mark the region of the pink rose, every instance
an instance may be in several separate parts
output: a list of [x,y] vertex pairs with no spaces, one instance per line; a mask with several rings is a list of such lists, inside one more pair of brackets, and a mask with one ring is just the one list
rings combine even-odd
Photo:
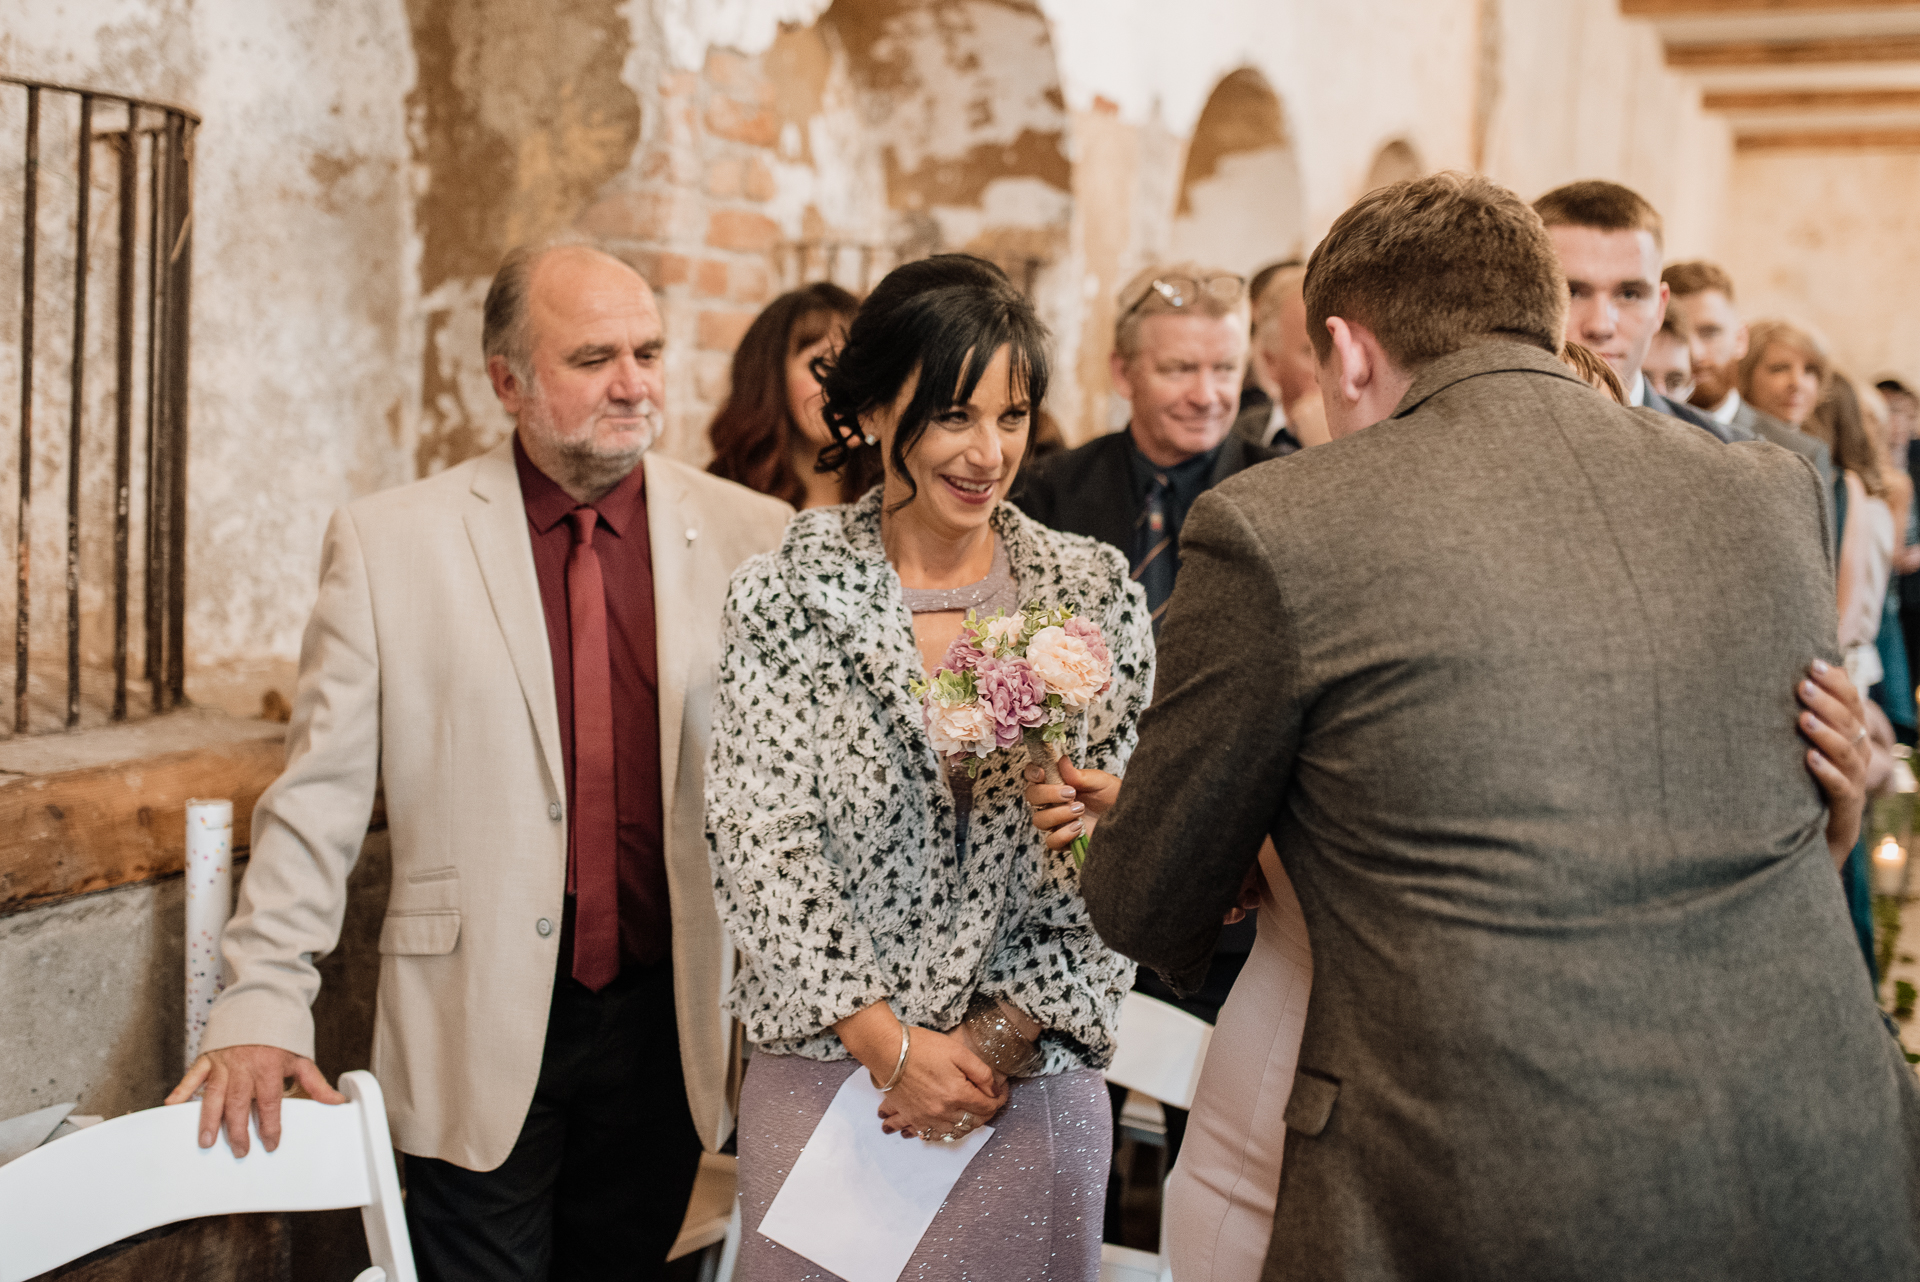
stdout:
[[1008,659],[982,658],[974,669],[976,685],[980,698],[993,714],[997,746],[1004,749],[1019,743],[1025,729],[1048,724],[1049,711],[1046,705],[1047,688],[1028,661],[1017,657]]
[[964,633],[953,641],[945,655],[940,666],[951,672],[972,672],[984,654],[982,650],[970,643]]
[[969,754],[984,757],[996,749],[996,728],[993,714],[982,702],[975,700],[959,703],[944,703],[929,699],[924,708],[927,727],[935,752],[943,757]]
[[1027,660],[1051,693],[1058,694],[1067,708],[1076,711],[1084,711],[1106,687],[1110,679],[1109,662],[1097,659],[1084,638],[1071,635],[1060,626],[1040,629],[1028,643]]

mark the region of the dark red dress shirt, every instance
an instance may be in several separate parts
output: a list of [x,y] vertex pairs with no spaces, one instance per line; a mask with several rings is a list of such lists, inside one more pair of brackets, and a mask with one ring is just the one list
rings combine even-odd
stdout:
[[[600,560],[606,596],[614,733],[619,941],[622,964],[650,965],[667,959],[671,946],[670,905],[664,855],[655,607],[643,467],[637,467],[620,485],[593,505],[598,514],[593,547]],[[570,618],[565,567],[573,540],[567,514],[580,505],[529,460],[516,435],[514,450],[549,640],[569,815],[575,799]],[[569,895],[564,916],[560,971],[566,975],[571,960],[575,903]]]

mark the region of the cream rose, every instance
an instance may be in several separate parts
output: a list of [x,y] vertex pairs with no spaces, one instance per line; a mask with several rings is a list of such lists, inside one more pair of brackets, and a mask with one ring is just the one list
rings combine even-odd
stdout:
[[1027,645],[1027,660],[1051,693],[1058,693],[1069,710],[1080,711],[1086,709],[1107,684],[1109,675],[1107,665],[1096,659],[1083,641],[1066,633],[1062,627],[1046,627],[1036,633]]
[[926,718],[931,741],[936,753],[943,757],[959,754],[986,755],[996,748],[995,726],[990,710],[976,701],[949,704],[933,701],[926,706]]
[[1006,652],[1010,646],[1017,644],[1019,635],[1026,621],[1020,614],[988,621],[985,625],[981,648],[987,654],[997,656]]

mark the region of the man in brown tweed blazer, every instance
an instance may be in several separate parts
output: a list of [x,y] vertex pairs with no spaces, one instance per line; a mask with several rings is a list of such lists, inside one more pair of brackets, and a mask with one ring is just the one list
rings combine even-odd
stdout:
[[1760,442],[1725,446],[1684,423],[1622,408],[1579,383],[1555,358],[1566,294],[1544,227],[1514,195],[1483,180],[1444,174],[1372,192],[1338,221],[1311,261],[1305,294],[1334,441],[1224,481],[1192,508],[1151,707],[1119,801],[1096,831],[1082,886],[1096,927],[1112,946],[1191,986],[1264,836],[1274,838],[1312,934],[1314,984],[1294,1087],[1267,1279],[1887,1279],[1920,1277],[1916,1222],[1920,1111],[1912,1073],[1875,1010],[1828,850],[1828,816],[1793,722],[1793,689],[1810,662],[1839,657],[1817,476],[1805,460]]

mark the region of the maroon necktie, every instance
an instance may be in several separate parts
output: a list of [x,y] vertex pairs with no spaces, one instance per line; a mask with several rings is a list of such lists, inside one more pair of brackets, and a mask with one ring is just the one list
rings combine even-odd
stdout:
[[598,513],[591,507],[579,507],[568,514],[574,533],[566,574],[572,657],[574,800],[571,828],[569,889],[576,895],[572,975],[595,993],[616,978],[620,966],[616,864],[617,834],[613,721],[606,600],[600,562],[592,544]]

